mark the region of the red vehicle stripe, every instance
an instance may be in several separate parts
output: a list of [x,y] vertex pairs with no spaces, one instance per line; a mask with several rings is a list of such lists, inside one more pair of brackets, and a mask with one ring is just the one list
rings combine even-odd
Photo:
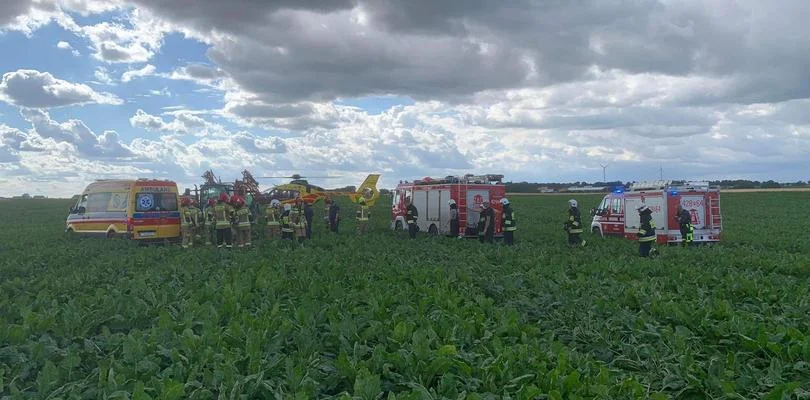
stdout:
[[112,220],[114,219],[83,219],[79,220],[73,220],[69,222],[72,224],[97,223],[117,223],[126,224],[126,220],[124,219],[118,219]]

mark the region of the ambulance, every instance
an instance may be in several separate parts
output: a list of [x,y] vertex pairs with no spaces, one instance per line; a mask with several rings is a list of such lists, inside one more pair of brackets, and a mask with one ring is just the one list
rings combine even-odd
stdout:
[[[402,180],[393,192],[393,201],[390,228],[398,231],[406,229],[407,225],[405,220],[407,199],[412,199],[418,212],[417,225],[420,232],[427,232],[429,236],[448,235],[466,237],[478,237],[477,226],[483,203],[487,203],[494,211],[495,237],[502,237],[500,223],[502,212],[500,201],[505,195],[505,185],[502,181],[503,175],[490,174],[486,175],[473,175],[469,174],[461,177],[449,176],[437,179],[428,177],[410,182]],[[459,232],[450,232],[450,207],[448,203],[451,199],[455,201],[459,211]]]
[[640,219],[636,209],[642,205],[647,205],[652,211],[652,216],[656,229],[656,242],[662,244],[682,242],[677,215],[677,205],[679,204],[690,213],[693,227],[693,243],[709,243],[721,241],[722,221],[720,206],[720,193],[719,188],[709,186],[708,182],[687,182],[674,184],[670,181],[654,181],[632,184],[628,190],[619,187],[605,196],[599,206],[591,210],[592,217],[591,232],[603,236],[613,235],[635,240],[639,231]]
[[177,241],[180,236],[180,215],[178,189],[175,182],[167,180],[139,179],[135,180],[99,180],[89,184],[72,207],[66,221],[66,233],[82,236],[93,236],[111,238],[120,237],[142,242],[157,241]]

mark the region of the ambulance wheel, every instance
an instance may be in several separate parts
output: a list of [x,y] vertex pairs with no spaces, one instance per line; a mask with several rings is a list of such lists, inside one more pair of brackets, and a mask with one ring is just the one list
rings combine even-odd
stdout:
[[431,224],[428,231],[429,236],[437,236],[438,234],[438,230],[435,224]]
[[401,231],[403,230],[403,226],[401,221],[396,221],[395,224],[395,231]]

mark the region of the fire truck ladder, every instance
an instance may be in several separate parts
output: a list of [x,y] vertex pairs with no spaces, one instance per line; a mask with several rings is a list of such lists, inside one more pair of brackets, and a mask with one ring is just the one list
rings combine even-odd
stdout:
[[709,203],[711,219],[711,225],[712,229],[718,229],[722,230],[722,217],[720,211],[719,197],[717,198],[710,198]]

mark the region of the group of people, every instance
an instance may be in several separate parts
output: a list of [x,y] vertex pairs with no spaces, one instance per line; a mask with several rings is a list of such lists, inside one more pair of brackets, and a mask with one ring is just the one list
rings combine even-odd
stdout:
[[[192,199],[182,198],[181,219],[182,245],[185,249],[193,245],[197,236],[205,237],[205,245],[232,248],[235,242],[238,247],[251,246],[252,226],[254,219],[243,198],[237,195],[229,196],[222,192],[218,199],[210,199],[204,214]],[[299,244],[311,238],[314,213],[312,205],[299,197],[295,199],[295,204],[283,204],[275,198],[264,210],[265,227],[265,237],[269,239],[279,238]],[[640,257],[649,257],[657,252],[652,246],[656,239],[655,226],[650,208],[643,204],[636,209],[640,217],[640,225],[637,237]],[[577,201],[571,198],[568,202],[568,217],[563,226],[567,233],[569,246],[585,246],[587,242],[580,237],[584,231]],[[494,243],[495,212],[488,202],[482,202],[477,227],[479,240],[483,243]],[[515,213],[509,200],[503,197],[500,201],[502,206],[500,222],[505,245],[513,245],[516,226]],[[326,197],[324,213],[325,226],[330,232],[338,233],[341,218],[339,204]],[[693,240],[693,228],[689,212],[678,205],[676,218],[680,225],[683,246],[690,246]],[[357,232],[360,236],[368,231],[371,214],[364,197],[360,197],[356,212]],[[409,237],[414,239],[419,229],[417,224],[418,210],[409,198],[405,218],[408,225]],[[460,224],[458,206],[452,198],[448,203],[450,210],[450,236],[460,236]]]
[[[639,255],[642,257],[649,257],[655,254],[656,250],[652,246],[656,239],[655,224],[652,217],[652,212],[647,205],[642,205],[635,210],[639,213],[640,223],[637,239],[639,246]],[[586,241],[582,240],[580,236],[583,231],[581,217],[576,199],[568,200],[569,208],[568,212],[569,216],[563,227],[568,233],[568,244],[574,246],[586,246]],[[678,205],[676,217],[680,226],[680,231],[683,238],[682,245],[687,246],[691,245],[693,238],[693,227],[691,224],[691,216],[687,210],[683,209],[681,205]]]
[[245,202],[243,197],[235,195],[230,197],[225,193],[221,193],[218,199],[209,199],[204,214],[194,200],[184,197],[181,201],[181,227],[182,247],[187,248],[194,245],[196,239],[199,235],[204,238],[206,245],[210,245],[215,241],[219,248],[223,246],[232,247],[235,237],[238,247],[251,246],[251,225],[253,221],[253,217]]
[[[477,225],[477,234],[481,242],[494,243],[495,223],[495,212],[487,202],[483,202],[479,211],[479,219]],[[502,206],[501,229],[504,235],[504,244],[509,245],[514,245],[514,234],[517,228],[516,226],[515,215],[510,202],[507,198],[502,198],[500,202]],[[418,210],[409,197],[406,209],[405,220],[408,226],[409,237],[413,239],[419,230],[417,223],[418,215]],[[450,209],[450,225],[449,236],[454,237],[460,237],[460,217],[457,204],[452,198],[447,203]]]
[[[181,198],[181,225],[182,247],[187,248],[194,245],[196,237],[204,238],[206,246],[215,245],[219,248],[231,248],[235,245],[241,248],[251,246],[252,228],[254,217],[241,196],[236,195],[230,196],[226,193],[221,193],[217,199],[209,199],[204,213],[191,198]],[[265,234],[266,239],[278,239],[289,240],[294,243],[302,243],[312,237],[312,230],[314,211],[311,204],[298,197],[294,200],[294,204],[283,204],[275,198],[264,210]],[[341,219],[339,204],[327,197],[324,213],[325,226],[332,232],[337,233]],[[361,197],[358,201],[357,214],[357,234],[367,233],[371,215],[365,199]]]

